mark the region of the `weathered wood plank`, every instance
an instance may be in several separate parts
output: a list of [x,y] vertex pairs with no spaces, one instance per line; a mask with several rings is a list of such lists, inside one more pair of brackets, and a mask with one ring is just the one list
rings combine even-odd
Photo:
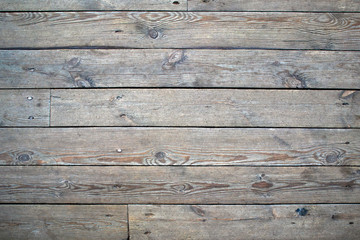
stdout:
[[0,33],[0,48],[23,48],[104,47],[151,48],[263,48],[288,49],[315,49],[338,50],[360,50],[360,15],[355,13],[275,13],[201,12],[51,12],[5,12],[0,14],[0,23],[2,27]]
[[254,0],[250,1],[244,0],[188,0],[188,9],[191,11],[259,11],[323,11],[327,12],[332,11],[338,11],[342,12],[353,11],[360,11],[360,5],[358,0],[341,0],[343,1],[335,0],[301,0],[303,1],[289,0],[285,1],[281,0]]
[[0,11],[78,11],[89,10],[87,11],[96,10],[179,10],[187,10],[187,0],[75,0],[28,0],[1,0],[0,5]]
[[119,49],[117,50],[55,50],[33,51],[14,50],[0,51],[0,88],[51,88],[102,87],[234,87],[257,88],[326,88],[349,89],[360,89],[360,82],[358,78],[360,74],[360,52],[308,51],[229,50],[190,50],[152,49]]
[[283,203],[358,203],[360,191],[360,167],[217,167],[161,167],[97,166],[45,166],[41,167],[33,166],[2,166],[0,170],[0,203],[128,203],[134,204],[139,203],[148,204],[152,203],[173,204],[206,204]]
[[49,126],[50,100],[50,90],[0,90],[0,126]]
[[128,239],[127,222],[127,206],[85,205],[0,205],[0,239],[35,239],[33,240],[47,239]]
[[71,89],[63,90],[52,90],[51,103],[51,126],[222,126],[233,126],[240,127],[244,126],[261,127],[360,127],[360,96],[357,91],[341,91],[335,90],[313,91],[291,90],[249,90],[227,89]]
[[349,165],[360,166],[360,130],[354,129],[243,129],[169,128],[60,128],[38,129],[10,128],[12,129],[0,129],[0,165],[253,165],[277,166],[282,165]]
[[359,226],[360,218],[360,205],[266,205],[256,206],[252,205],[230,206],[218,205],[220,206],[206,205],[178,206],[160,205],[129,205],[129,216],[130,236],[134,239],[156,239],[160,240],[179,239],[215,240],[222,239],[236,240],[241,239],[282,239],[286,240],[291,239],[321,239],[326,240],[351,239],[355,240],[359,238],[360,230]]

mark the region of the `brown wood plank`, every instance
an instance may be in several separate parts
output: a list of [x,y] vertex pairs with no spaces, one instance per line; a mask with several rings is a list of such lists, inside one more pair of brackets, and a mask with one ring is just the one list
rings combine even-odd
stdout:
[[0,129],[0,165],[230,165],[262,165],[266,166],[313,165],[347,165],[360,166],[360,129],[246,129],[170,128],[50,128],[46,129],[30,128]]
[[32,239],[36,240],[47,239],[122,239],[128,239],[127,222],[127,206],[85,205],[0,205],[0,239]]
[[257,88],[315,88],[360,89],[360,82],[358,78],[360,71],[360,52],[314,51],[225,50],[198,50],[144,49],[119,49],[117,50],[55,50],[33,51],[16,50],[0,51],[0,88],[66,88],[89,87],[234,87]]
[[292,90],[249,90],[227,89],[68,89],[66,90],[53,90],[51,98],[51,126],[221,126],[231,126],[242,127],[246,126],[259,127],[360,127],[360,96],[357,91],[342,91],[334,90],[314,91]]
[[225,12],[5,12],[0,14],[0,23],[2,27],[0,34],[0,48],[27,48],[100,47],[153,48],[263,48],[288,49],[315,49],[338,50],[360,50],[360,15],[355,13],[267,13],[259,12],[253,13]]
[[[129,213],[130,235],[133,239],[156,239],[160,240],[181,239],[213,240],[224,239],[234,240],[243,239],[269,239],[281,239],[285,240],[292,239],[319,239],[326,240],[351,239],[355,240],[359,239],[360,230],[359,226],[360,220],[360,205],[334,205],[262,205],[258,206],[254,205],[228,206],[221,205],[217,206],[211,205],[174,206],[164,205],[129,205]],[[301,213],[295,211],[304,209]]]
[[50,100],[50,90],[0,90],[0,126],[49,126]]
[[304,0],[300,1],[292,0],[254,0],[250,1],[244,0],[188,0],[188,9],[191,11],[259,11],[323,11],[327,12],[332,11],[338,11],[342,12],[353,11],[360,11],[360,5],[358,0],[341,0],[343,1],[335,0]]
[[0,171],[0,203],[113,203],[150,204],[155,203],[170,204],[236,204],[257,203],[261,204],[280,203],[358,203],[360,191],[360,167],[354,167],[216,167],[188,167],[118,166],[42,166],[1,166]]
[[187,10],[187,0],[75,0],[29,0],[1,0],[0,5],[0,11],[67,11],[100,10],[170,10],[174,11]]

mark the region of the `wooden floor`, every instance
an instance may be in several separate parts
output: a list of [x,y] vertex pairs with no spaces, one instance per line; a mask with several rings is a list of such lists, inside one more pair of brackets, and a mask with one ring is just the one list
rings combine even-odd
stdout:
[[166,240],[335,239],[360,239],[360,0],[354,0],[123,0],[0,0],[0,239],[97,239]]

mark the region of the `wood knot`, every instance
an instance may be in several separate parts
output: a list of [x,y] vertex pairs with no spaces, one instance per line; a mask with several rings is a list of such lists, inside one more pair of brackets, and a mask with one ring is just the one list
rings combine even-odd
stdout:
[[171,188],[177,192],[180,193],[185,193],[190,191],[195,188],[190,184],[188,183],[183,183],[185,184],[180,184],[172,185]]
[[285,87],[290,88],[307,88],[307,81],[311,80],[309,79],[305,76],[305,74],[298,72],[300,71],[291,72],[287,70],[280,72],[277,74],[280,78],[282,81],[282,83]]
[[274,185],[270,182],[265,181],[261,181],[259,182],[254,183],[253,182],[252,187],[257,188],[270,188]]
[[177,50],[173,52],[169,54],[169,55],[165,60],[162,66],[163,69],[166,70],[174,69],[176,65],[181,63],[185,61],[186,57],[185,55],[185,51],[183,50]]
[[70,74],[72,78],[73,82],[76,87],[84,88],[89,87],[95,87],[95,84],[92,78],[88,76],[87,76],[77,73],[70,72]]
[[341,149],[337,148],[323,148],[314,153],[314,158],[320,161],[324,164],[331,165],[339,165],[343,163],[344,155],[345,155],[345,151]]
[[167,155],[163,152],[157,152],[155,155],[156,158],[159,159],[164,159],[166,156]]
[[299,208],[294,211],[297,212],[299,216],[306,216],[308,212],[309,211],[305,208]]
[[31,160],[31,156],[29,154],[23,153],[25,154],[19,154],[17,158],[18,161],[22,162],[26,162],[30,160]]
[[193,206],[190,206],[190,209],[196,214],[202,217],[205,216],[205,211],[200,207],[195,205],[191,205]]
[[79,66],[81,61],[81,58],[73,57],[75,58],[73,58],[66,62],[66,65],[70,68],[74,68]]
[[154,29],[150,29],[148,32],[148,34],[152,39],[156,39],[159,35],[158,31]]

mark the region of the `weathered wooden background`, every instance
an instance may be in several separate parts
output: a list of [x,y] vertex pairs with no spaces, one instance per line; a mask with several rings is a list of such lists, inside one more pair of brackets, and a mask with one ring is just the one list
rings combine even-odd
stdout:
[[245,0],[0,0],[0,239],[176,239],[185,240],[230,239],[360,239],[360,0],[354,0]]

